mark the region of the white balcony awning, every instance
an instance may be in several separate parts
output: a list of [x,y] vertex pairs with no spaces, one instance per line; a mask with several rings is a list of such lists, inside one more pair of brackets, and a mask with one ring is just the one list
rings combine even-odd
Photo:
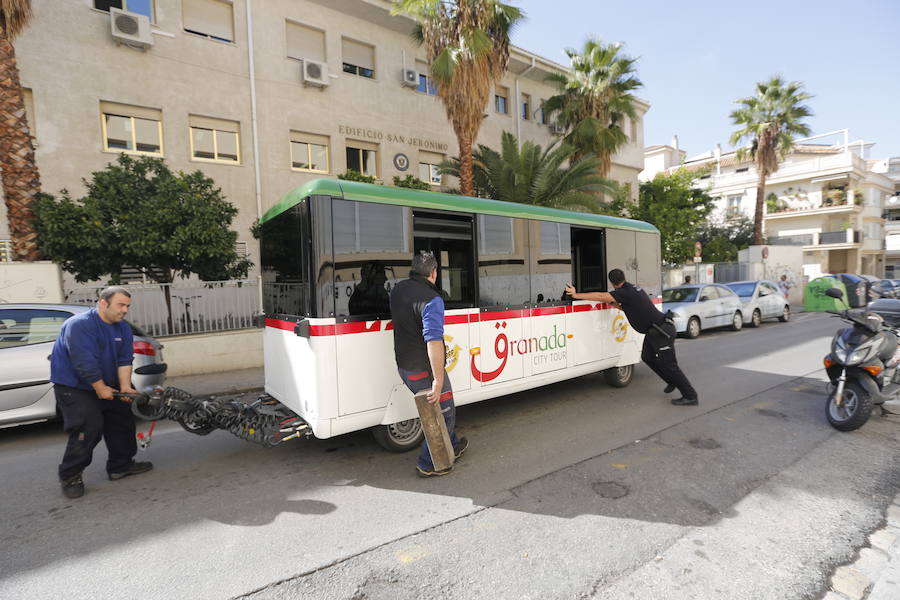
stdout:
[[819,183],[823,182],[840,180],[845,179],[849,179],[849,173],[840,174],[818,177],[811,179],[811,183]]

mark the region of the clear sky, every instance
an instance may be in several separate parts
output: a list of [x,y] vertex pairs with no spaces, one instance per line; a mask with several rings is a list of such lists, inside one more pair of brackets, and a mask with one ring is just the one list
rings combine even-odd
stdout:
[[625,43],[624,53],[638,57],[638,75],[645,85],[637,94],[651,104],[645,123],[645,145],[670,144],[673,134],[679,135],[679,144],[690,156],[711,150],[717,142],[725,150],[734,127],[728,119],[735,99],[752,95],[755,83],[779,72],[787,79],[801,81],[814,97],[808,103],[815,115],[808,121],[814,135],[849,127],[851,140],[862,138],[876,143],[868,157],[900,156],[900,0],[758,0],[754,2],[715,1],[605,0],[504,0],[526,11],[528,19],[511,36],[515,45],[568,66],[564,48],[580,48],[588,36]]

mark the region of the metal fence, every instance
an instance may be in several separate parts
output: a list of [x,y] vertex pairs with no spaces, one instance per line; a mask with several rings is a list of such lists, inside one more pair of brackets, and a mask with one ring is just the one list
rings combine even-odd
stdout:
[[[128,317],[129,321],[153,337],[242,329],[256,326],[256,317],[259,313],[258,286],[256,280],[237,280],[232,281],[168,284],[130,284],[126,286],[132,296],[132,302]],[[82,287],[66,290],[66,302],[93,305],[103,287]],[[166,288],[170,294],[171,316],[166,304]]]
[[4,239],[0,239],[0,262],[12,262],[13,258],[13,248],[11,240]]
[[717,283],[727,283],[737,281],[742,281],[750,279],[750,264],[741,262],[721,262],[714,264],[714,281]]

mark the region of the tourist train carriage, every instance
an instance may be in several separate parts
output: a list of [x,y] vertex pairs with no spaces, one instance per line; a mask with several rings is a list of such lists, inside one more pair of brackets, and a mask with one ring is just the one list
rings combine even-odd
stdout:
[[446,366],[458,406],[603,370],[609,383],[620,386],[630,383],[633,365],[639,361],[642,336],[631,330],[623,313],[609,305],[563,298],[564,285],[571,282],[581,291],[607,291],[606,271],[619,267],[657,301],[661,290],[659,231],[639,221],[504,202],[322,178],[290,192],[261,218],[261,259],[265,321],[265,391],[306,420],[316,437],[325,438],[374,426],[378,442],[392,450],[410,449],[422,439],[413,398],[396,373],[389,303],[389,288],[408,277],[412,254],[425,250],[433,252],[440,264],[437,285],[445,300]]

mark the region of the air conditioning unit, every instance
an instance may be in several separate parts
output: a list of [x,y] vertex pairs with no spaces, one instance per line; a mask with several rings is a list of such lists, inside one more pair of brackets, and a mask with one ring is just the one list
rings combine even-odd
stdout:
[[402,69],[401,78],[402,85],[409,87],[414,88],[418,87],[419,83],[419,73],[415,69],[405,68]]
[[327,64],[322,62],[306,59],[303,60],[301,76],[303,83],[310,86],[323,87],[329,85],[327,68]]
[[129,12],[111,7],[110,9],[111,30],[113,38],[119,43],[138,48],[145,49],[154,44],[149,18],[144,15]]
[[565,134],[565,127],[554,123],[548,126],[550,133],[556,135],[561,136]]

